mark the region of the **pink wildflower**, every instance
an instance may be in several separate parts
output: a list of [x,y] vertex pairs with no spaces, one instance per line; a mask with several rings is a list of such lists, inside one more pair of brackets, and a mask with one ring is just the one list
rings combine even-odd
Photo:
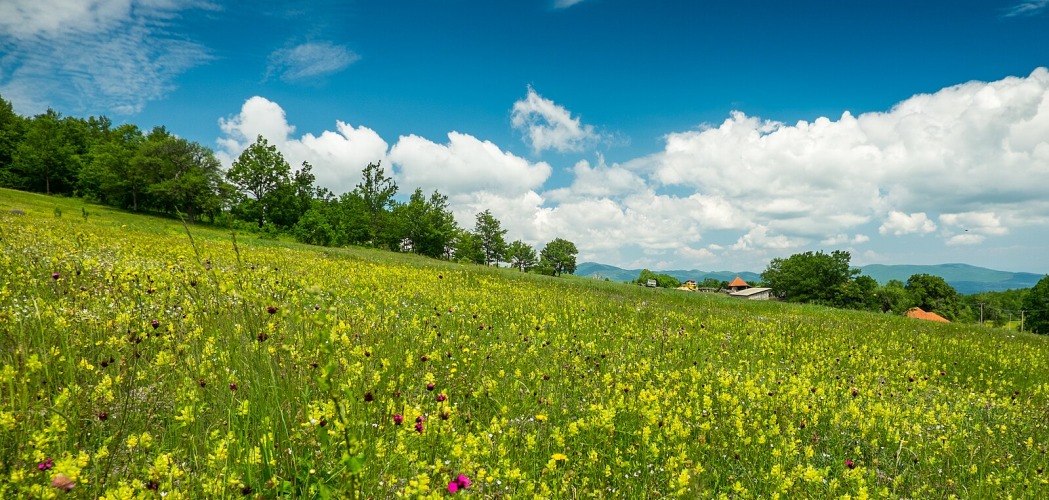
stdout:
[[471,484],[471,480],[465,475],[461,474],[454,480],[448,483],[448,490],[450,493],[454,493],[461,489],[468,489]]

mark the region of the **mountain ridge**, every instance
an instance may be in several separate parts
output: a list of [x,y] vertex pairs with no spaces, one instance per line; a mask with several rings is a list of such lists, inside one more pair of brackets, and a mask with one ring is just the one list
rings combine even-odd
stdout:
[[[933,265],[897,265],[875,264],[857,267],[863,275],[870,276],[883,285],[894,279],[905,282],[913,274],[928,274],[941,277],[961,294],[966,295],[983,292],[1025,288],[1032,288],[1044,275],[1035,273],[1002,271],[959,263],[949,263]],[[622,282],[636,280],[642,269],[625,269],[610,265],[592,262],[583,262],[578,265],[574,275],[578,276]],[[760,281],[760,273],[748,271],[703,271],[694,269],[686,270],[653,270],[653,272],[670,275],[682,281],[689,279],[701,281],[710,277],[727,282],[737,276],[750,283]]]

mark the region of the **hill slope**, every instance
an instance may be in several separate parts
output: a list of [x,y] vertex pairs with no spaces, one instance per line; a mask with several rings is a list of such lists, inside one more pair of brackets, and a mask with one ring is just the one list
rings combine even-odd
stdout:
[[331,249],[238,237],[200,226],[186,228],[174,221],[86,207],[80,201],[0,192],[0,492],[2,498],[49,498],[75,481],[74,498],[156,497],[159,491],[189,498],[441,497],[449,484],[471,497],[574,497],[585,491],[598,498],[743,497],[831,498],[845,496],[936,497],[955,492],[971,498],[1049,498],[1046,413],[1049,395],[1049,342],[1043,337],[975,326],[933,323],[895,316],[631,286],[588,279],[555,278],[356,248]]
[[911,276],[915,274],[927,274],[941,277],[961,294],[970,294],[989,291],[1002,291],[1012,289],[1031,288],[1044,276],[1032,273],[999,271],[965,264],[917,265],[887,265],[875,264],[861,267],[863,274],[870,276],[882,284],[894,279],[905,282]]

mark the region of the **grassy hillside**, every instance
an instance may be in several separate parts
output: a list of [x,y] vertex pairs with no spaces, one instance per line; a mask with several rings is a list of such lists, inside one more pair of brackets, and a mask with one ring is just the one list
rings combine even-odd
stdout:
[[345,497],[358,488],[366,497],[443,497],[456,488],[481,497],[785,497],[1045,497],[1048,493],[1049,346],[1044,338],[976,327],[938,324],[896,317],[637,287],[586,279],[558,279],[358,249],[321,249],[280,242],[259,241],[171,221],[115,212],[65,200],[0,190],[0,498],[140,498]]

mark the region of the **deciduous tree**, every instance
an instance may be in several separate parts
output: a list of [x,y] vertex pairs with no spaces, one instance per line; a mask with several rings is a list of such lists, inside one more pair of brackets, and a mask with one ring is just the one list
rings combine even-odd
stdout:
[[508,245],[506,256],[512,267],[516,268],[523,272],[528,271],[537,264],[537,255],[534,248],[520,240],[515,240]]
[[275,146],[270,144],[263,136],[259,135],[254,143],[249,146],[233,163],[226,175],[227,180],[250,197],[247,203],[242,203],[241,211],[248,217],[257,221],[260,228],[268,220],[273,209],[272,194],[289,181],[290,166]]
[[1029,290],[1024,299],[1023,306],[1026,315],[1024,319],[1025,324],[1024,328],[1036,333],[1049,334],[1049,274],[1041,279],[1033,288]]
[[388,217],[394,206],[394,195],[398,192],[398,187],[392,178],[386,176],[384,170],[381,166],[381,162],[368,164],[362,171],[362,182],[355,187],[353,194],[361,199],[368,218],[368,233],[369,243],[374,246],[379,246],[384,235]]
[[483,263],[488,266],[501,261],[505,258],[507,245],[505,241],[505,235],[508,231],[501,228],[501,223],[492,215],[489,209],[477,214],[474,233],[478,238],[482,254],[484,258]]
[[541,252],[541,260],[552,268],[555,276],[559,276],[564,273],[573,273],[576,269],[576,257],[578,250],[576,246],[573,242],[561,238],[557,238],[547,244]]
[[835,250],[831,254],[807,252],[793,255],[786,259],[778,258],[772,260],[762,275],[762,280],[772,288],[773,292],[792,302],[809,302],[833,305],[843,286],[851,282],[853,276],[859,273],[859,270],[851,269],[849,264],[851,257],[850,252]]
[[922,273],[913,275],[908,279],[905,286],[912,304],[926,311],[935,312],[951,320],[955,320],[959,315],[958,292],[941,277]]

